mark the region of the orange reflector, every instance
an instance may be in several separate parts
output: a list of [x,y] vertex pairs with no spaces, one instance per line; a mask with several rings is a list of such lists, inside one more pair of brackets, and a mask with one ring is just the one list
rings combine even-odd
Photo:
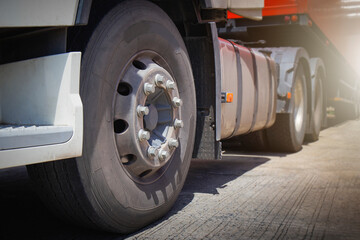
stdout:
[[233,93],[226,93],[226,102],[229,103],[233,102]]
[[293,22],[297,22],[298,20],[298,16],[296,15],[292,15],[291,18],[292,23]]
[[291,92],[287,92],[287,99],[291,99],[292,95],[291,96]]

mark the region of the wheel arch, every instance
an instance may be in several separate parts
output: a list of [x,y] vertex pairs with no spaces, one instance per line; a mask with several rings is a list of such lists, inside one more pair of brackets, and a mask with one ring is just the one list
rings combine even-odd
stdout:
[[263,48],[271,52],[271,58],[273,58],[279,66],[279,82],[277,92],[278,96],[277,103],[277,113],[290,113],[291,109],[289,104],[288,93],[292,93],[294,88],[294,82],[295,74],[299,64],[303,65],[306,75],[306,84],[309,85],[310,77],[310,66],[309,64],[310,60],[309,56],[307,52],[304,48],[300,47],[281,47],[277,48]]
[[[99,0],[83,0],[79,2],[79,4],[76,19],[76,26],[69,28],[68,35],[68,49],[75,50],[84,50],[90,37],[92,32],[106,14],[122,2],[126,1],[128,0],[109,0],[105,1]],[[144,0],[142,1],[152,2],[163,10],[171,19],[176,26],[181,35],[185,38],[186,30],[183,24],[185,20],[189,20],[193,21],[196,20],[196,12],[193,3],[189,0],[183,1],[155,0]],[[191,7],[193,11],[189,11]]]

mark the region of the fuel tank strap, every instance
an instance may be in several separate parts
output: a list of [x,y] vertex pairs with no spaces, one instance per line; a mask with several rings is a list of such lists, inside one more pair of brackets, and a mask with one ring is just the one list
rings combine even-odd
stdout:
[[238,93],[237,91],[238,101],[236,113],[236,124],[234,129],[230,136],[228,138],[234,137],[240,127],[241,119],[242,108],[242,104],[238,104],[241,102],[242,102],[240,98],[242,98],[242,94],[238,94],[241,93],[242,93],[243,88],[242,83],[242,71],[240,54],[239,50],[234,44],[232,41],[226,40],[233,46],[236,56],[237,73],[238,87]]
[[256,58],[254,53],[252,49],[250,48],[248,48],[251,54],[252,59],[253,63],[254,82],[255,91],[254,98],[254,110],[252,122],[251,126],[248,132],[248,133],[252,132],[254,127],[256,123],[258,110],[258,84],[258,78],[257,67]]
[[[274,95],[274,91],[270,91],[269,98],[269,106],[267,120],[265,126],[269,126],[268,125],[271,119],[272,114],[272,110],[274,106],[272,105],[274,104],[273,99],[275,97]],[[268,68],[269,76],[269,89],[272,90],[273,88],[272,74],[270,60],[269,62],[269,57],[264,53],[262,52],[264,55],[265,56]]]

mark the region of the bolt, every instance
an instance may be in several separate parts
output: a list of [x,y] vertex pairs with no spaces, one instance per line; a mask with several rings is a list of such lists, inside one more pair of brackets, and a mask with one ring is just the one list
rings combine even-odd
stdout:
[[169,155],[168,151],[164,150],[160,150],[158,156],[158,158],[162,161],[164,161],[168,156]]
[[149,140],[150,138],[150,132],[145,130],[141,129],[138,134],[139,140],[141,141],[145,140]]
[[175,82],[171,80],[168,80],[166,83],[166,87],[168,90],[172,90],[175,89]]
[[155,78],[155,82],[157,86],[159,86],[163,84],[164,84],[164,79],[165,77],[164,76],[160,74],[156,74]]
[[144,93],[147,95],[149,95],[155,92],[155,85],[150,83],[145,83],[144,86]]
[[180,145],[179,144],[178,140],[174,139],[170,138],[172,139],[169,139],[168,144],[169,148],[176,148]]
[[140,118],[141,117],[145,115],[148,115],[149,113],[149,108],[146,106],[138,105],[137,108],[137,114]]
[[182,128],[184,125],[182,120],[176,119],[175,119],[174,123],[174,127],[177,128]]
[[182,104],[182,100],[177,97],[174,97],[172,100],[173,105],[176,107],[180,107]]
[[154,158],[156,156],[157,152],[157,148],[150,146],[147,151],[147,154],[149,158]]

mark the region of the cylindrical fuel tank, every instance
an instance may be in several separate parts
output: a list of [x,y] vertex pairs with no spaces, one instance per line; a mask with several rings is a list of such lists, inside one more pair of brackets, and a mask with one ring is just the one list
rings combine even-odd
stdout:
[[226,139],[235,136],[248,133],[270,127],[275,122],[276,111],[277,69],[275,61],[268,56],[268,53],[262,52],[247,48],[230,41],[219,38],[221,69],[221,90],[222,94],[233,93],[233,101],[229,102],[223,101],[221,105],[221,138]]

